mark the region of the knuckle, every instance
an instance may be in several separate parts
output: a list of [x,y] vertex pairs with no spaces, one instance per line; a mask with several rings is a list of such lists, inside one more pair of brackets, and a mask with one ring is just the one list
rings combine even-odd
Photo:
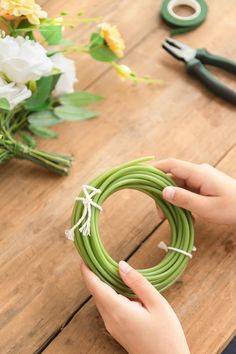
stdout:
[[190,197],[181,191],[178,192],[177,191],[174,197],[175,201],[178,203],[182,204],[186,207],[190,205],[191,203]]
[[89,285],[88,289],[90,293],[93,297],[94,298],[96,298],[96,289],[91,285]]
[[167,161],[169,165],[173,166],[174,164],[174,167],[177,163],[177,159],[173,158],[168,158]]
[[131,286],[134,285],[138,284],[141,285],[145,282],[145,281],[141,274],[133,270],[131,270],[130,273],[130,280],[129,282]]
[[99,299],[101,291],[100,293],[100,291],[99,287],[93,286],[91,286],[90,289],[91,295],[92,295],[94,299]]

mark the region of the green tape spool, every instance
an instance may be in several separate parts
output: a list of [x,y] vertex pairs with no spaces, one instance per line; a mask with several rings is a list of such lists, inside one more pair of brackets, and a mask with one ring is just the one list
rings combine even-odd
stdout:
[[[161,171],[145,163],[154,157],[148,157],[142,159],[136,160],[123,164],[105,172],[89,183],[90,186],[100,189],[100,193],[93,195],[93,202],[101,206],[106,199],[112,194],[123,189],[133,189],[144,193],[151,197],[162,209],[170,225],[171,233],[171,239],[170,246],[192,254],[194,241],[194,229],[191,214],[187,211],[171,204],[162,198],[162,190],[167,186],[175,185],[171,178]],[[92,206],[91,212],[90,229],[90,236],[84,236],[79,226],[74,228],[74,242],[76,247],[82,258],[89,268],[101,279],[112,287],[119,293],[127,297],[132,298],[136,297],[132,290],[125,285],[119,276],[118,265],[109,255],[105,249],[100,238],[99,231],[99,218],[100,210]],[[178,252],[169,250],[161,262],[157,265],[148,269],[138,270],[143,276],[147,278],[158,291],[163,291],[175,282],[183,272],[189,261],[189,257]],[[72,229],[83,216],[84,210],[84,206],[82,202],[78,200],[75,203],[72,215]],[[78,197],[82,198],[85,196],[83,190]]]
[[[190,32],[196,28],[202,23],[204,22],[207,16],[208,10],[208,6],[204,0],[164,0],[162,4],[161,11],[161,16],[173,29],[169,35],[174,35],[182,33]],[[182,5],[191,7],[194,11],[193,15],[187,16],[180,16],[174,12],[174,8]]]

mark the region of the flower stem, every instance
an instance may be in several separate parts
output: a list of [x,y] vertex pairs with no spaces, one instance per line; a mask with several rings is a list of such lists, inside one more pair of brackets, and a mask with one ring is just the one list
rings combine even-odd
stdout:
[[13,135],[17,130],[21,129],[24,125],[26,121],[26,116],[23,114],[16,118],[16,111],[5,114],[0,115],[0,164],[7,161],[13,158],[21,159],[25,159],[30,161],[47,169],[55,173],[62,175],[67,175],[69,171],[72,164],[72,156],[68,155],[64,155],[53,153],[45,152],[34,147],[29,146],[20,141],[15,140],[14,135]]
[[72,164],[72,157],[69,155],[64,155],[52,153],[45,152],[41,150],[27,146],[27,145],[17,141],[8,141],[4,140],[4,149],[2,146],[0,149],[0,164],[12,158],[23,159],[28,160],[49,170],[55,173],[62,175],[68,175],[69,171]]

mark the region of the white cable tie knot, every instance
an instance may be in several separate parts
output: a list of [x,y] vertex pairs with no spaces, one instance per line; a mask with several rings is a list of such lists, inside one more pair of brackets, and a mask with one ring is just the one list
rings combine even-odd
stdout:
[[[90,229],[91,221],[92,207],[96,208],[102,211],[102,207],[91,199],[97,194],[101,193],[101,190],[89,185],[83,185],[82,190],[84,194],[85,197],[77,197],[76,200],[80,201],[83,203],[84,209],[83,207],[83,212],[81,217],[78,221],[71,229],[65,230],[65,234],[68,240],[74,240],[74,231],[78,226],[82,225],[79,229],[79,230],[83,235],[84,236],[90,236]],[[90,191],[91,193],[88,192]]]
[[[188,252],[181,249],[175,248],[176,247],[167,246],[167,244],[163,241],[161,241],[158,246],[159,248],[165,250],[163,251],[168,252],[169,250],[177,252],[182,254],[190,258],[190,259],[192,258],[192,254]],[[196,251],[197,250],[195,246],[193,246],[192,251]]]

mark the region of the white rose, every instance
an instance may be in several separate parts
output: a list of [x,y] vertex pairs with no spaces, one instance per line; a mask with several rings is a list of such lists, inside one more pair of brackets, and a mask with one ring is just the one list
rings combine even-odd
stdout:
[[31,92],[25,85],[21,84],[15,84],[14,82],[8,83],[3,79],[0,76],[0,100],[1,98],[5,98],[7,99],[9,103],[11,108],[12,108],[19,103],[23,101],[31,96]]
[[44,76],[48,76],[52,70],[53,66],[51,60],[47,56],[46,50],[42,46],[36,42],[19,36],[15,38],[9,36],[0,39],[0,72],[5,75],[11,81],[18,83],[24,84],[32,80],[37,80]]
[[59,69],[62,73],[55,87],[54,93],[53,91],[54,96],[59,96],[65,94],[70,93],[74,91],[74,85],[77,80],[76,77],[76,73],[74,61],[66,58],[62,53],[58,53],[50,57],[55,67]]

